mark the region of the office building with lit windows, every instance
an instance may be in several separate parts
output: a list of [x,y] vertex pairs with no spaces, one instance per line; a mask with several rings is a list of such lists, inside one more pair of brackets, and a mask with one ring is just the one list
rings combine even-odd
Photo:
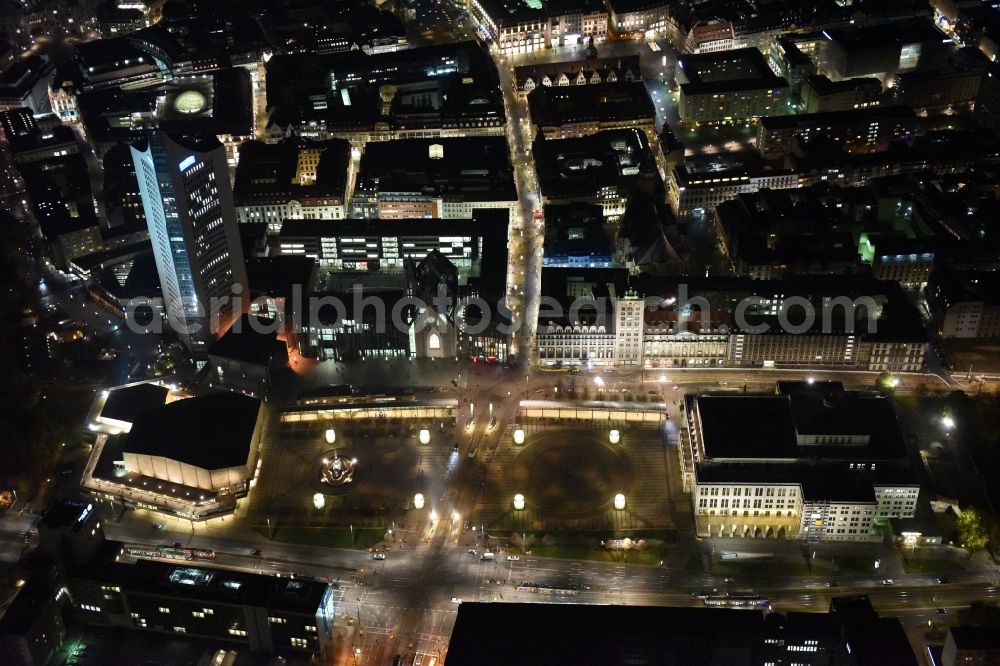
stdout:
[[691,160],[675,166],[670,172],[667,184],[667,198],[677,218],[701,220],[713,216],[716,206],[741,194],[753,193],[765,188],[774,189],[796,188],[800,186],[800,175],[792,169],[765,170],[757,160],[731,160],[726,156],[713,156],[714,161],[708,163]]
[[[247,281],[241,241],[239,237],[224,147],[214,136],[174,136],[159,131],[148,134],[146,139],[132,146],[132,153],[168,321],[190,353],[202,359],[207,348],[228,326],[234,315],[240,315],[232,298],[235,293],[246,294]],[[216,319],[211,309],[218,309]]]
[[[898,283],[877,281],[865,276],[801,276],[795,280],[756,280],[744,278],[706,278],[672,279],[643,275],[629,278],[623,269],[545,269],[542,274],[542,297],[561,307],[540,307],[537,330],[537,364],[549,367],[568,367],[638,365],[649,368],[694,367],[829,367],[916,372],[924,369],[926,338],[918,312],[908,304]],[[809,323],[801,319],[802,309],[789,304],[808,302],[814,317]],[[782,316],[795,326],[781,325]]]
[[825,137],[851,152],[869,152],[887,149],[892,141],[908,141],[916,132],[917,118],[910,106],[877,106],[875,107],[806,114],[772,116],[761,118],[758,131],[757,148],[764,156],[779,156],[791,150],[793,138],[799,137],[807,141],[819,136]]
[[883,88],[881,81],[873,77],[861,77],[835,82],[823,74],[805,76],[800,89],[801,107],[805,113],[816,113],[870,108],[880,105]]
[[812,543],[824,541],[882,541],[890,519],[914,517],[921,488],[906,455],[902,434],[890,397],[846,391],[837,383],[783,382],[775,395],[707,394],[685,396],[683,441],[680,454],[685,491],[691,493],[698,535],[740,538],[796,538]]
[[[333,626],[339,594],[331,585],[316,580],[280,577],[201,566],[180,556],[175,560],[154,561],[146,560],[132,561],[129,548],[115,542],[107,542],[92,562],[71,572],[69,588],[81,619],[86,624],[202,639],[255,653],[304,656],[317,653],[326,660],[332,658]],[[148,550],[154,553],[163,553],[153,547]]]
[[683,56],[678,62],[675,76],[680,87],[678,110],[681,122],[707,122],[730,121],[785,114],[790,110],[789,85],[786,79],[774,73],[762,53],[757,48],[743,48],[734,50]]
[[278,250],[281,255],[300,255],[317,260],[320,273],[341,272],[404,274],[406,259],[422,260],[435,249],[456,266],[462,281],[469,276],[479,277],[487,265],[502,272],[507,240],[508,210],[476,209],[470,219],[441,220],[437,219],[309,220],[285,220],[278,236]]

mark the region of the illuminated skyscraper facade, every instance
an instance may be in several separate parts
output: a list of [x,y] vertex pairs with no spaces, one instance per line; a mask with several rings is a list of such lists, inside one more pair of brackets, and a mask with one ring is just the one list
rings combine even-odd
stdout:
[[132,154],[161,285],[164,305],[169,324],[194,357],[203,359],[207,347],[226,330],[239,309],[232,297],[246,295],[246,270],[237,225],[224,146],[213,136],[176,136],[157,131],[149,134],[146,139],[132,146]]

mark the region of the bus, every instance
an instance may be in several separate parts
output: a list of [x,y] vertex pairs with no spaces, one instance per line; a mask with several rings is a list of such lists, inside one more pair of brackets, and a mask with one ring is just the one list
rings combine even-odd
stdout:
[[193,555],[186,549],[159,546],[131,545],[126,545],[123,549],[126,554],[132,557],[152,559],[185,560],[193,560]]
[[216,559],[215,551],[208,549],[189,548],[165,546],[150,546],[130,544],[124,547],[124,552],[130,556],[139,558],[156,559],[181,560],[187,561],[194,560],[212,560]]

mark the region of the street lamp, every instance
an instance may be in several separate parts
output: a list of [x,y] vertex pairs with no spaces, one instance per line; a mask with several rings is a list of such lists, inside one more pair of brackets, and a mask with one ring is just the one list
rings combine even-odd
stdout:
[[595,384],[599,387],[603,387],[604,385],[604,381],[602,377],[599,376],[595,378]]
[[952,430],[956,424],[953,418],[949,415],[946,415],[941,418],[941,423],[945,430]]
[[437,511],[432,509],[429,516],[430,520],[433,522],[437,521],[438,517]]
[[430,433],[428,429],[421,429],[419,433],[419,442],[424,445],[429,444],[430,440]]
[[417,510],[424,508],[425,500],[423,494],[417,492],[414,496],[414,506]]
[[326,441],[329,445],[333,445],[336,441],[336,437],[335,430],[331,428],[332,429],[327,429],[325,433]]
[[523,510],[525,507],[525,499],[523,494],[518,493],[514,495],[513,501],[513,505],[515,510]]
[[619,444],[621,437],[620,431],[616,429],[612,429],[609,434],[609,440],[611,444]]
[[513,436],[514,443],[518,445],[523,445],[525,440],[525,434],[523,429],[515,429]]
[[325,506],[325,496],[321,493],[315,493],[313,497],[313,504],[316,509],[319,510],[323,509]]
[[614,508],[617,510],[624,510],[626,502],[625,497],[623,494],[620,493],[615,495],[614,500]]

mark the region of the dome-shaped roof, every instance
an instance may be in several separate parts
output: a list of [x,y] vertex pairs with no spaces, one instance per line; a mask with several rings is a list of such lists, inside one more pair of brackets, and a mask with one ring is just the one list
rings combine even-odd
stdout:
[[186,114],[193,114],[204,110],[207,105],[207,99],[203,94],[195,90],[186,90],[179,94],[174,101],[174,107],[179,113]]

